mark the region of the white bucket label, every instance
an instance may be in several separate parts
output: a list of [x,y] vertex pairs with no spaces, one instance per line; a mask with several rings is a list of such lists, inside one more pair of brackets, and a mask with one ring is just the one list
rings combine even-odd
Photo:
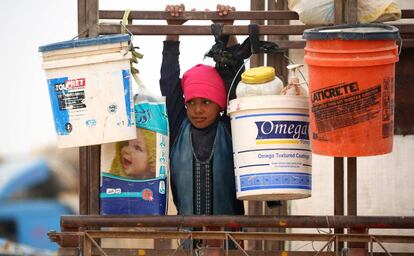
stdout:
[[58,147],[69,147],[99,144],[127,139],[131,139],[135,137],[135,118],[133,114],[132,96],[130,82],[130,71],[127,69],[118,69],[118,70],[100,74],[96,73],[92,74],[84,71],[78,78],[76,72],[82,73],[76,70],[65,76],[48,79],[48,88],[53,114],[56,133],[58,136]]
[[[57,135],[66,135],[72,132],[73,124],[69,121],[79,117],[84,116],[86,111],[85,90],[86,82],[85,78],[68,79],[66,76],[62,78],[48,79],[50,97],[53,111],[56,131]],[[87,120],[85,124],[89,127],[96,126],[96,120]]]
[[[67,77],[48,79],[49,92],[55,124],[56,132],[59,135],[67,135],[71,133],[73,128],[73,123],[77,123],[88,115],[86,98],[85,98],[87,82],[85,78],[78,78],[70,79]],[[130,127],[134,124],[131,123],[131,97],[129,75],[129,70],[122,70],[125,100],[125,106],[127,121],[127,126]],[[94,127],[97,122],[96,118],[92,118],[85,120],[84,124],[79,124],[90,128]],[[114,115],[118,110],[118,106],[116,102],[108,105],[107,112]]]
[[309,197],[311,193],[311,160],[312,156],[309,139],[309,114],[301,110],[276,112],[272,109],[239,111],[232,113],[232,126],[234,157],[236,169],[237,195],[238,199],[253,200],[283,200]]

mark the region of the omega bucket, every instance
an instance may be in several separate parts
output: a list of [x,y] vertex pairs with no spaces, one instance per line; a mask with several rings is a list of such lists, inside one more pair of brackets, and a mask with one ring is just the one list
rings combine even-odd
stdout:
[[386,154],[392,152],[393,140],[394,112],[394,88],[395,64],[398,60],[398,48],[395,41],[400,38],[398,29],[392,26],[380,24],[359,24],[317,28],[305,30],[303,37],[307,40],[305,50],[305,62],[308,66],[310,97],[309,96],[312,151],[318,154],[332,156],[354,157]]
[[259,96],[241,97],[230,101],[228,111],[231,118],[231,123],[236,183],[236,195],[239,200],[261,200],[265,201],[299,199],[311,196],[311,169],[312,155],[308,133],[309,128],[308,97],[297,96],[265,95]]
[[126,35],[112,35],[93,38],[66,41],[38,47],[43,57],[43,67],[46,74],[49,93],[57,136],[57,143],[60,148],[92,145],[132,139],[136,138],[135,117],[133,107],[130,76],[130,62],[131,54],[128,50],[130,36]]

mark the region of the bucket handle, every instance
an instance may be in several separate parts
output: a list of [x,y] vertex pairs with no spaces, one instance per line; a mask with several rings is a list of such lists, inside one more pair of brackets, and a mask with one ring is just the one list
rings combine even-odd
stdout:
[[[227,111],[226,111],[228,116],[229,114],[229,105],[230,107],[229,100],[230,94],[235,81],[237,77],[241,70],[250,59],[251,58],[247,58],[236,73],[233,79],[228,92],[227,93]],[[298,71],[302,77],[307,87],[309,88],[309,85],[304,75],[300,69],[298,69]],[[283,54],[283,57],[287,59],[290,64],[296,64],[294,61],[285,54]],[[401,41],[401,47],[402,45],[402,39]]]
[[232,81],[228,91],[227,94],[226,100],[227,104],[227,110],[226,112],[228,116],[229,114],[229,100],[230,94],[235,82],[237,77],[242,69],[245,65],[250,59],[251,58],[247,58],[240,67],[236,73]]
[[398,56],[402,55],[401,54],[402,49],[403,45],[403,40],[400,36],[397,40],[398,43],[399,41],[398,48],[399,46],[398,52]]

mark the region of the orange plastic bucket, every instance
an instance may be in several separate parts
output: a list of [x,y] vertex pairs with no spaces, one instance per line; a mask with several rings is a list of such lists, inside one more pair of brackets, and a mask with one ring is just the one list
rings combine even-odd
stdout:
[[360,24],[362,25],[326,27],[305,30],[303,37],[307,40],[305,51],[305,62],[308,66],[310,114],[310,132],[312,151],[320,155],[351,157],[377,155],[391,153],[393,144],[394,108],[394,86],[395,64],[398,60],[398,48],[395,41],[400,38],[398,29],[392,26],[377,24]]

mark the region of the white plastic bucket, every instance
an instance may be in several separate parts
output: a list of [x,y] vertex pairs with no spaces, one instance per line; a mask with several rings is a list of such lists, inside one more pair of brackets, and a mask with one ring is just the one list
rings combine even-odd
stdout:
[[243,200],[284,200],[305,198],[311,196],[311,161],[312,156],[309,138],[309,124],[308,97],[271,95],[267,96],[243,97],[230,101],[228,110],[231,120],[236,182],[237,198]]
[[43,57],[43,67],[46,73],[48,87],[58,141],[58,147],[62,148],[92,145],[132,139],[136,138],[135,119],[133,107],[133,96],[131,91],[130,70],[130,61],[131,55],[128,50],[129,35],[111,35],[85,39],[67,41],[41,46],[39,50]]

